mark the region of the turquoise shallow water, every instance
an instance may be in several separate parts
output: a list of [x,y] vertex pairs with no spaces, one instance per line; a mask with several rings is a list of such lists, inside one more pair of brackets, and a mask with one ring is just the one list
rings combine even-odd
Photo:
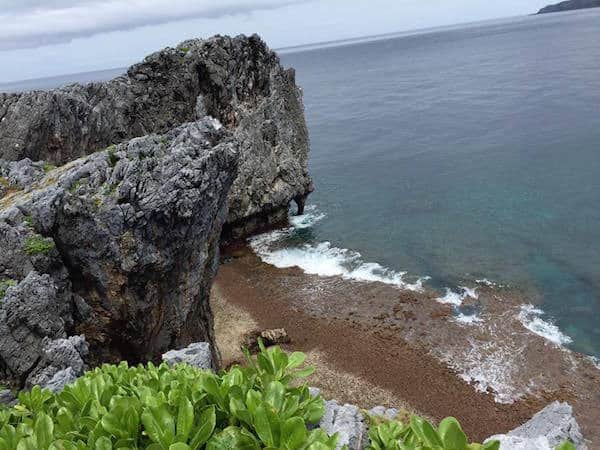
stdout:
[[[296,67],[298,82],[303,88],[312,143],[311,170],[317,188],[310,200],[327,216],[295,239],[309,244],[330,241],[331,246],[359,251],[365,261],[375,261],[390,268],[433,277],[428,283],[437,288],[461,286],[481,277],[522,289],[573,342],[570,348],[600,357],[600,11],[589,11],[532,17],[351,45],[282,55],[284,64]],[[313,254],[309,263],[322,267],[327,265]]]

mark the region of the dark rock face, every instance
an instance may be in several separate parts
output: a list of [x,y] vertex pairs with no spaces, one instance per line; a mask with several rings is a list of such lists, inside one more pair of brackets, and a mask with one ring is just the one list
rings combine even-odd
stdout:
[[600,7],[600,0],[568,0],[559,3],[550,5],[543,8],[538,11],[538,14],[550,13],[580,9],[585,9],[589,8]]
[[238,141],[214,118],[206,118],[201,121],[185,124],[164,134],[141,137],[45,172],[30,161],[18,164],[0,163],[5,178],[12,179],[15,171],[28,171],[31,176],[22,180],[17,190],[0,198],[0,281],[9,286],[0,302],[0,377],[20,386],[40,382],[58,386],[73,375],[67,369],[81,371],[81,364],[64,362],[78,353],[83,357],[87,351],[70,351],[67,336],[83,334],[90,347],[90,364],[124,359],[134,362],[160,358],[166,350],[196,341],[213,342],[213,329],[208,297],[216,267],[220,232],[227,213],[227,196],[237,173]]
[[312,190],[307,170],[309,144],[300,89],[296,86],[294,70],[286,70],[280,65],[278,57],[256,36],[240,38],[216,37],[206,40],[191,40],[148,56],[144,61],[129,68],[126,74],[108,82],[69,86],[46,92],[38,91],[19,94],[0,94],[0,158],[15,161],[27,158],[46,161],[58,165],[128,139],[154,133],[163,133],[181,124],[208,115],[218,119],[239,141],[240,161],[239,174],[230,192],[227,235],[239,237],[261,227],[285,220],[289,203],[293,200],[303,203],[305,196]]

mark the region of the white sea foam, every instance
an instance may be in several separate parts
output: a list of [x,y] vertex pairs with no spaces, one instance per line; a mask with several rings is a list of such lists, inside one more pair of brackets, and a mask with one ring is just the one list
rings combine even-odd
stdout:
[[423,282],[429,278],[424,276],[413,282],[406,281],[406,273],[392,270],[374,262],[365,262],[360,253],[354,251],[333,246],[328,241],[315,244],[306,244],[299,246],[285,246],[285,239],[290,238],[296,230],[310,227],[324,218],[325,214],[319,212],[316,207],[311,205],[302,216],[290,217],[291,228],[261,234],[250,239],[250,246],[259,257],[265,262],[279,268],[300,267],[305,273],[323,276],[338,276],[349,280],[384,283],[411,290],[419,291],[423,290]]
[[305,212],[303,215],[291,216],[289,218],[290,223],[292,227],[297,229],[306,228],[310,228],[318,222],[326,217],[325,213],[321,212],[317,209],[316,205],[309,205],[305,207]]
[[483,320],[479,315],[475,314],[468,315],[463,313],[459,313],[454,319],[460,323],[471,325],[483,322]]
[[522,305],[518,317],[519,320],[525,328],[538,335],[559,346],[565,345],[571,343],[572,339],[561,331],[555,324],[542,318],[544,311],[530,304]]
[[478,293],[476,292],[476,288],[471,288],[462,286],[458,288],[462,291],[460,293],[456,292],[447,287],[445,290],[445,294],[442,296],[435,299],[441,303],[454,305],[455,306],[460,306],[467,297],[470,297],[474,299],[478,299]]
[[496,403],[511,403],[527,394],[532,389],[533,385],[524,389],[517,387],[514,381],[519,371],[519,364],[520,350],[505,346],[498,342],[485,342],[468,338],[468,346],[464,353],[457,360],[449,361],[450,365],[457,368],[462,379],[474,385],[475,389],[481,392],[493,391]]

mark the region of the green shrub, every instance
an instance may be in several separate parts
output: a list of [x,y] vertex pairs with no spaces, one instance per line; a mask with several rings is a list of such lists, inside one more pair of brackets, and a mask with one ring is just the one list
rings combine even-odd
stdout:
[[[329,437],[320,429],[309,430],[308,425],[318,423],[325,410],[321,397],[312,397],[306,385],[298,386],[298,381],[312,373],[312,368],[300,369],[306,357],[301,353],[285,354],[278,346],[267,349],[260,343],[260,352],[254,360],[247,352],[248,367],[235,367],[218,375],[182,364],[171,367],[165,364],[130,367],[124,362],[117,366],[107,364],[88,373],[57,395],[35,386],[30,392],[20,392],[18,404],[8,409],[0,406],[0,450],[95,450],[128,449],[167,450],[260,450],[334,450],[338,436]],[[498,449],[499,443],[470,444],[455,418],[443,419],[437,430],[421,418],[413,416],[406,425],[397,421],[371,424],[369,450],[484,450]],[[572,450],[571,444],[563,444],[559,450]]]
[[451,416],[441,421],[437,431],[428,421],[413,415],[408,423],[404,424],[397,421],[385,422],[370,428],[369,433],[370,445],[366,450],[390,450],[419,449],[426,450],[430,449],[443,450],[497,450],[501,447],[499,441],[491,441],[485,445],[479,444],[469,444],[467,438],[457,420]]
[[8,279],[0,281],[0,300],[1,300],[5,297],[7,289],[12,286],[14,286],[18,283],[15,280],[11,279]]
[[[27,237],[25,241],[24,249],[26,253],[32,256],[35,255],[46,255],[56,247],[52,239],[43,237],[39,235],[33,235]],[[0,450],[2,450],[1,446]]]
[[47,163],[43,165],[43,169],[45,173],[49,172],[55,169],[56,167],[57,166]]
[[334,450],[337,438],[330,438],[321,430],[308,430],[307,425],[317,423],[323,413],[323,400],[311,396],[306,386],[294,387],[291,383],[311,373],[311,369],[297,370],[304,360],[304,355],[295,353],[288,356],[277,347],[262,351],[248,368],[235,367],[220,376],[182,364],[171,368],[165,364],[130,367],[124,362],[118,366],[106,365],[89,372],[57,395],[34,386],[31,392],[19,394],[19,405],[0,411],[0,450],[85,450],[124,449],[173,450],[206,449],[210,450],[233,449],[279,449]]
[[[405,423],[398,421],[385,421],[377,424],[378,418],[372,418],[369,433],[370,444],[366,450],[500,450],[500,441],[491,441],[485,444],[469,443],[458,421],[452,417],[445,418],[440,423],[438,429],[425,420],[417,416],[413,416]],[[556,450],[576,450],[571,442],[565,442],[556,448]]]

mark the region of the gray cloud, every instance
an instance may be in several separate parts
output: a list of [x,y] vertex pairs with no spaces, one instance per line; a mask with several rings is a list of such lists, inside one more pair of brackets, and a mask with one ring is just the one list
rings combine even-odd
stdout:
[[4,0],[0,16],[0,50],[36,47],[66,42],[79,37],[89,36],[105,32],[130,29],[199,17],[212,18],[248,13],[257,10],[278,8],[292,4],[302,3],[307,0]]

